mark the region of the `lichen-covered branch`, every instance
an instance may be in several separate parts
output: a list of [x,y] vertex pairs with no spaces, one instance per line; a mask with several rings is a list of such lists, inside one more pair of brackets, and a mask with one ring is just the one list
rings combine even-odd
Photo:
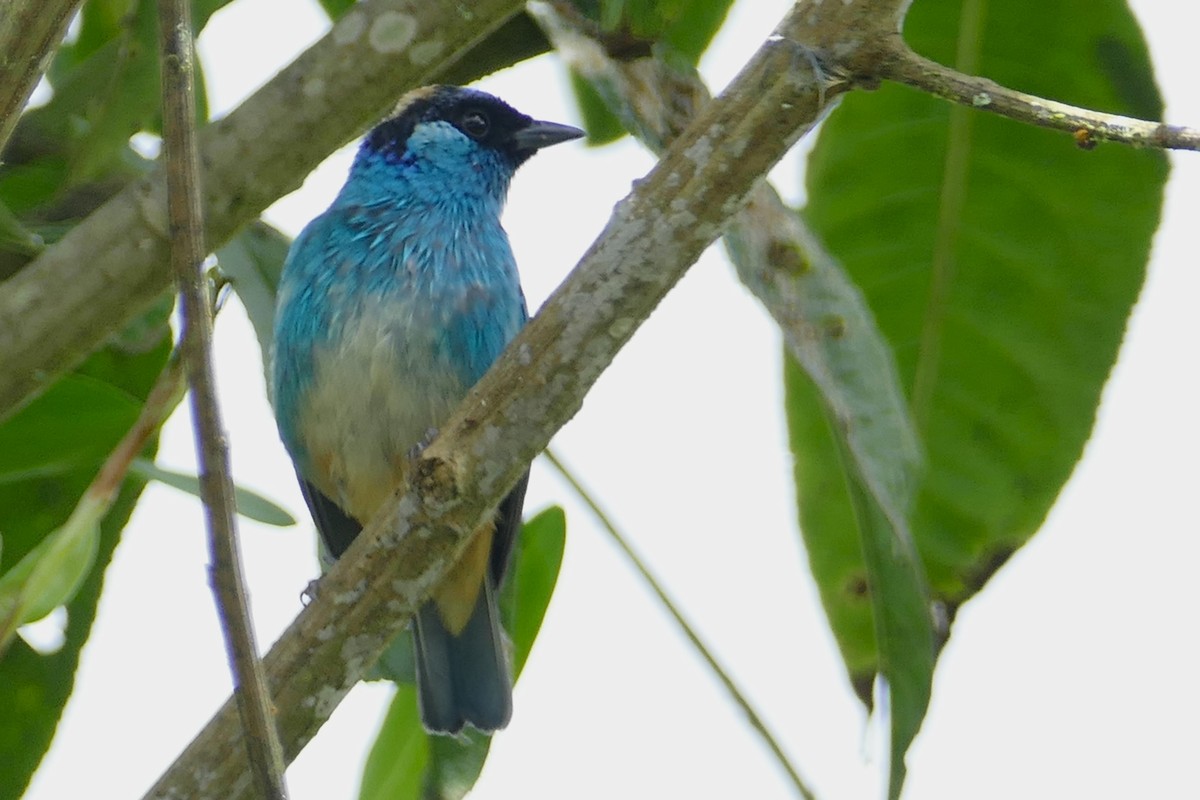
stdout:
[[[443,427],[442,433],[413,464],[411,485],[382,510],[322,581],[315,600],[304,610],[264,659],[286,757],[293,758],[394,637],[455,558],[468,537],[564,423],[578,410],[587,391],[635,330],[743,204],[757,182],[819,117],[829,96],[792,37],[801,21],[793,12],[721,97],[708,105],[628,198],[619,203],[608,225],[583,260]],[[237,713],[230,700],[150,793],[149,797],[245,798],[249,785],[245,755],[236,746]]]
[[[208,245],[217,247],[279,197],[299,187],[307,174],[327,155],[387,112],[392,102],[409,88],[432,81],[521,8],[520,0],[480,0],[469,5],[453,3],[414,4],[405,0],[383,0],[353,6],[329,33],[228,116],[205,127],[199,140]],[[141,313],[169,284],[165,183],[161,169],[121,191],[0,287],[0,353],[4,353],[4,369],[0,371],[0,418],[4,417]]]
[[44,72],[54,48],[63,39],[69,23],[82,0],[6,0],[4,9],[0,16],[0,152],[4,148],[26,103]]
[[[827,255],[797,213],[787,207],[766,180],[757,186],[746,206],[726,230],[724,239],[739,277],[778,323],[787,349],[813,381],[844,440],[852,468],[890,519],[896,535],[907,540],[906,506],[920,459],[916,436],[891,353],[860,291],[838,264]],[[661,152],[709,100],[709,94],[698,73],[656,57],[616,60],[607,55],[602,32],[589,24],[566,0],[530,3],[530,11],[546,31],[560,56],[595,88],[626,127],[654,152]],[[793,771],[769,732],[755,728],[796,781]],[[868,685],[862,699],[869,704],[872,686]],[[822,50],[837,50],[825,43]]]
[[[907,538],[908,526],[904,510],[920,458],[916,436],[890,350],[858,288],[825,251],[797,213],[787,207],[766,180],[754,189],[744,209],[730,222],[724,237],[738,275],[780,326],[787,349],[815,383],[842,431],[859,471],[900,535]],[[711,98],[696,70],[683,70],[655,56],[621,61],[609,58],[597,31],[565,0],[536,0],[528,6],[562,58],[597,90],[625,126],[653,151],[661,154]],[[833,8],[830,13],[844,25],[847,12],[858,27],[844,30],[806,13],[805,38],[822,52],[851,52],[835,42],[869,42],[893,38],[895,3],[874,3],[876,13],[870,26],[858,15],[869,2],[855,9]],[[848,82],[827,74],[824,88],[830,92],[844,90]],[[885,461],[868,454],[883,452],[891,454]]]
[[1200,128],[1143,120],[1077,107],[1027,94],[1005,87],[989,79],[961,73],[923,57],[909,49],[898,36],[887,40],[878,60],[877,77],[909,85],[956,103],[1042,127],[1071,133],[1082,148],[1089,149],[1099,141],[1109,141],[1159,149],[1200,150]]

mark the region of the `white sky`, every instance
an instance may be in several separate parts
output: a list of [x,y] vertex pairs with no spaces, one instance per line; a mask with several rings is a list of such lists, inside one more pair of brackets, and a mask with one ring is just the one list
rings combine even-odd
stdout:
[[[1200,479],[1200,383],[1193,354],[1199,337],[1200,154],[1177,155],[1149,280],[1102,407],[1096,435],[1043,531],[961,613],[938,667],[933,705],[910,759],[909,798],[1090,797],[1198,798],[1200,609],[1200,529],[1192,501]],[[881,751],[846,683],[796,532],[781,398],[779,337],[715,247],[689,273],[606,373],[554,445],[610,509],[750,696],[821,798],[876,798],[881,784]],[[498,737],[474,797],[791,797],[790,788],[723,692],[586,513],[548,470],[535,466],[526,512],[557,502],[567,507],[568,547],[560,584],[516,695],[513,723]],[[140,797],[226,698],[231,684],[207,582],[204,530],[198,502],[156,485],[147,490],[110,568],[100,612],[64,722],[27,798]],[[541,153],[517,175],[506,219],[532,308],[539,306],[606,222],[613,205],[653,161],[629,140],[595,152],[573,143]],[[257,349],[241,308],[232,302],[217,323],[220,378],[237,482],[277,499],[303,518],[304,508],[265,401]],[[281,22],[271,0],[240,0],[212,20],[201,45],[213,112],[226,112],[323,32],[321,12],[296,2]],[[373,684],[357,688],[287,773],[293,800],[352,797],[390,690]],[[242,523],[254,616],[265,648],[299,609],[299,593],[316,571],[308,519],[285,531]],[[1191,3],[1133,1],[1150,38],[1171,121],[1200,124],[1193,58],[1196,15]],[[784,0],[742,0],[702,66],[711,87],[723,86],[786,11]],[[540,119],[577,121],[559,64],[545,57],[481,84]],[[301,190],[273,206],[268,217],[291,234],[325,208],[343,179],[352,152],[345,149],[316,170]],[[189,420],[182,412],[164,430],[160,461],[181,469],[194,468]],[[796,198],[800,160],[793,154],[775,173],[782,192]]]

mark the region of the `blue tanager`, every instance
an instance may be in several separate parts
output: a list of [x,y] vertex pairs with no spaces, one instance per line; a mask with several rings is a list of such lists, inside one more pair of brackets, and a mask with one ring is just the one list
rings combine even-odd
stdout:
[[[331,206],[300,233],[287,256],[279,286],[271,376],[272,394],[280,435],[294,462],[300,485],[328,553],[338,558],[403,479],[409,461],[525,324],[527,312],[514,257],[499,218],[516,169],[540,148],[583,136],[575,127],[531,119],[488,93],[456,87],[435,86],[413,91],[402,100],[396,115],[375,127],[363,140],[344,187]],[[468,724],[484,732],[504,728],[512,713],[511,683],[496,599],[519,526],[528,472],[497,509],[493,523],[477,531],[462,558],[416,615],[414,652],[421,716],[429,732],[455,734]]]

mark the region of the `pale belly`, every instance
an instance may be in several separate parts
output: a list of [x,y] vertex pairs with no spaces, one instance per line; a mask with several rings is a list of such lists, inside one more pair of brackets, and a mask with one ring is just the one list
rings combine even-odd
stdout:
[[417,446],[424,443],[431,430],[441,425],[468,390],[453,364],[435,356],[438,350],[433,332],[423,333],[420,326],[400,327],[392,315],[364,315],[344,328],[340,338],[313,353],[314,379],[299,410],[299,430],[309,456],[312,474],[307,477],[327,496],[365,525],[404,478],[404,472]]

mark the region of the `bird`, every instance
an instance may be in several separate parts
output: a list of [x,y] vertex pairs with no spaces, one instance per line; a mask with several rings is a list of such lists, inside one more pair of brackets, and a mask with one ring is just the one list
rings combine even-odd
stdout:
[[[307,224],[288,250],[278,286],[269,384],[278,428],[327,554],[336,560],[402,481],[409,462],[527,322],[528,312],[511,246],[499,219],[516,170],[541,148],[584,136],[578,127],[531,118],[491,94],[471,88],[437,85],[414,90],[401,99],[394,114],[370,130],[360,144],[344,185],[328,209]],[[520,525],[528,470],[495,511],[494,520],[475,532],[463,555],[415,616],[414,659],[421,719],[429,733],[456,735],[468,725],[488,734],[506,726],[512,714],[512,686],[496,600]]]

